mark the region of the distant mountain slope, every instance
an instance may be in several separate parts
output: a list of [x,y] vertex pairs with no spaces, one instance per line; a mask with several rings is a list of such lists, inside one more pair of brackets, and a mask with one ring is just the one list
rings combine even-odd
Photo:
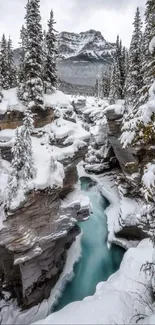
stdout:
[[76,33],[62,32],[58,34],[58,49],[59,57],[63,59],[71,59],[76,60],[74,59],[83,60],[96,60],[111,61],[112,53],[115,49],[115,45],[116,44],[107,42],[102,35],[101,32],[93,30],[89,30],[89,31],[79,33],[79,34]]
[[[82,85],[94,86],[95,84],[96,78],[109,68],[112,62],[112,56],[115,49],[115,43],[106,42],[100,31],[90,30],[85,32],[77,33],[62,32],[58,34],[58,61],[57,65],[58,69],[58,75],[60,79],[73,84]],[[20,64],[19,63],[20,57],[20,49],[16,49],[14,52],[14,60],[16,65]]]

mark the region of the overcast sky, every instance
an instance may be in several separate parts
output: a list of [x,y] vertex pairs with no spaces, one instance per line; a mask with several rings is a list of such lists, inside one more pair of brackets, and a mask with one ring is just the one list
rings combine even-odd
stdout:
[[[118,33],[123,41],[124,45],[129,46],[132,30],[132,24],[136,8],[138,5],[140,8],[143,15],[144,11],[144,7],[146,0],[41,0],[41,11],[43,28],[45,28],[47,19],[49,18],[49,14],[51,7],[54,11],[55,19],[57,21],[56,28],[59,31],[64,31],[76,32],[85,31],[91,29],[95,29],[101,31],[106,40],[114,42]],[[7,37],[10,34],[13,40],[14,46],[18,46],[19,34],[20,28],[24,21],[25,10],[24,8],[28,0],[0,0],[0,31],[6,33]]]

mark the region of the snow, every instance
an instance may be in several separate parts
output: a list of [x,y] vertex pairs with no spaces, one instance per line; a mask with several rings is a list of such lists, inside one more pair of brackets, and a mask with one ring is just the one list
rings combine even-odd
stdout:
[[[13,88],[8,90],[3,90],[3,99],[1,103],[0,104],[0,115],[4,114],[8,111],[14,111],[12,110],[23,112],[26,108],[18,98],[17,95],[17,88]],[[66,107],[70,104],[71,100],[71,96],[67,95],[66,95],[62,92],[58,90],[56,90],[51,94],[44,94],[44,98],[45,106],[49,107],[50,108],[54,108],[58,106],[61,108]]]
[[155,49],[155,36],[154,36],[151,41],[149,45],[149,50],[152,55]]
[[142,178],[142,181],[146,188],[151,189],[151,187],[154,187],[155,183],[155,164],[153,164],[149,163],[145,168],[144,170],[144,174]]
[[15,136],[15,129],[5,129],[1,131],[0,132],[0,141],[6,141],[4,142],[9,141]]
[[82,192],[80,188],[80,182],[78,182],[78,183],[74,185],[74,189],[73,192],[69,193],[66,198],[63,199],[62,207],[69,207],[76,204],[74,203],[76,203],[81,205],[81,209],[90,208],[91,204],[89,197]]
[[119,270],[109,278],[107,282],[102,282],[98,284],[94,295],[86,298],[82,301],[72,303],[68,305],[61,310],[36,323],[37,324],[110,324],[135,324],[141,314],[145,314],[146,305],[152,302],[150,286],[151,282],[151,278],[150,274],[146,274],[142,268],[143,265],[147,262],[151,262],[152,260],[153,247],[147,238],[139,244],[137,248],[130,248],[124,256],[124,257]]
[[104,110],[105,114],[108,110],[114,110],[115,114],[119,115],[123,115],[125,109],[124,104],[124,103],[122,100],[123,103],[119,103],[111,105],[110,105]]
[[51,146],[43,145],[41,144],[41,140],[37,138],[33,137],[32,138],[32,145],[34,156],[35,168],[36,166],[37,173],[36,177],[33,181],[33,187],[36,189],[44,189],[48,187],[49,187],[53,188],[54,184],[55,184],[60,187],[63,185],[64,173],[63,165],[61,163],[57,162],[57,167],[54,172],[51,171],[50,166],[50,161],[52,154],[54,159],[52,148],[49,147]]
[[3,90],[3,99],[1,103],[0,104],[0,114],[4,114],[8,111],[12,111],[15,110],[23,112],[25,109],[25,107],[19,101],[17,95],[17,89],[15,88],[14,88],[7,90]]
[[44,94],[44,96],[45,106],[54,108],[58,106],[64,108],[62,107],[67,107],[70,103],[70,96],[65,94],[62,92],[58,90],[55,90],[55,92],[51,94]]
[[66,137],[68,137],[66,141],[64,141],[64,144],[74,142],[75,139],[84,140],[88,140],[90,135],[82,126],[80,123],[74,123],[66,120],[61,117],[60,118],[50,125],[50,132],[53,132],[55,138],[58,139],[62,139]]

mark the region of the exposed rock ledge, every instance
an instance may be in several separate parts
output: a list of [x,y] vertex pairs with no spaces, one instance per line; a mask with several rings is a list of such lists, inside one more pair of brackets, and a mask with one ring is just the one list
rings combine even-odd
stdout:
[[11,215],[8,216],[4,224],[5,227],[0,231],[0,250],[1,258],[0,263],[1,281],[1,289],[4,288],[12,292],[13,296],[18,298],[18,303],[25,307],[31,306],[37,304],[45,299],[49,296],[51,289],[55,284],[59,276],[63,269],[66,259],[66,252],[80,231],[80,229],[76,224],[77,220],[82,220],[89,216],[89,206],[82,207],[80,202],[77,201],[72,204],[64,205],[60,197],[61,189],[46,191],[38,191],[29,194],[27,202]]
[[23,308],[27,308],[36,305],[49,297],[51,290],[57,281],[64,267],[66,261],[67,251],[77,236],[80,232],[80,228],[77,226],[77,222],[84,220],[89,217],[89,200],[84,200],[88,204],[84,204],[83,196],[76,190],[77,194],[73,196],[75,185],[78,179],[76,165],[83,157],[87,149],[85,147],[75,153],[73,157],[63,162],[65,170],[65,175],[63,188],[58,187],[53,189],[48,188],[44,190],[33,191],[28,193],[26,202],[23,202],[17,210],[11,211],[6,211],[6,219],[3,223],[4,227],[0,231],[0,252],[1,256],[0,263],[0,275],[1,281],[0,286],[1,294],[3,294],[3,290],[11,292],[13,298],[17,298],[19,304]]

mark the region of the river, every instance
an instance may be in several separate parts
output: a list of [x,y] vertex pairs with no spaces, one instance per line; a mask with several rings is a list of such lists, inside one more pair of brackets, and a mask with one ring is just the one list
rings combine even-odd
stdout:
[[98,189],[96,185],[93,184],[90,178],[84,177],[81,180],[81,187],[84,192],[89,196],[92,206],[92,213],[89,219],[85,222],[78,223],[83,232],[82,245],[82,257],[78,263],[76,264],[74,269],[75,275],[71,282],[67,284],[61,297],[58,302],[57,306],[55,307],[54,312],[59,310],[71,302],[81,300],[87,296],[93,295],[95,293],[96,285],[100,282],[107,280],[109,276],[118,270],[124,254],[124,249],[115,245],[114,245],[108,250],[107,243],[108,230],[107,225],[107,218],[104,212],[108,205],[107,201],[101,194]]

